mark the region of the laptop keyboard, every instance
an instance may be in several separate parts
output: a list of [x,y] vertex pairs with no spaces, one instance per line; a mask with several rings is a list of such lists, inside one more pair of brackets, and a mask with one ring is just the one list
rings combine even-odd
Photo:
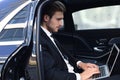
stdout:
[[92,76],[93,80],[95,78],[101,77],[106,75],[105,70],[105,66],[101,66],[100,68],[99,66],[100,74],[96,74]]

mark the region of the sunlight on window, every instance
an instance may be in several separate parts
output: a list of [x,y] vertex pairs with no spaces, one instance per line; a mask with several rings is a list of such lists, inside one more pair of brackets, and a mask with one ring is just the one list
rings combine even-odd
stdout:
[[89,9],[84,10],[73,13],[73,15],[74,25],[75,25],[77,30],[86,29],[102,29],[115,28],[119,28],[120,14],[119,15],[120,10],[120,6],[109,6],[107,7],[101,7]]
[[4,0],[0,0],[0,2],[2,1]]

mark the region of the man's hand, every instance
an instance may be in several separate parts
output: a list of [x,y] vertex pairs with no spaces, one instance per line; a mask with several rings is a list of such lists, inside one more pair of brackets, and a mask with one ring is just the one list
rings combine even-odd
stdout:
[[98,68],[96,67],[90,67],[85,70],[80,74],[81,76],[81,80],[89,80],[91,76],[95,74],[99,74],[100,72]]
[[82,68],[84,71],[80,74],[81,76],[81,80],[89,80],[91,76],[95,74],[99,74],[100,73],[99,68],[96,64],[88,63],[80,62],[78,65],[78,67]]
[[100,68],[95,64],[91,63],[87,63],[81,62],[78,64],[78,67],[84,70],[88,69],[89,68]]

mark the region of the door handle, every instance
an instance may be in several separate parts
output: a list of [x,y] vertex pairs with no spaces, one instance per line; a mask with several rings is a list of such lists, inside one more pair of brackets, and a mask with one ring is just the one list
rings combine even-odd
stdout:
[[103,50],[97,47],[94,47],[94,50],[98,52],[103,52]]

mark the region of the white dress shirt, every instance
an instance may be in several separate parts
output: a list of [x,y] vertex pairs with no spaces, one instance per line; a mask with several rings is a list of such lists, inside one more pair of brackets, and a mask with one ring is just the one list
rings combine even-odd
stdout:
[[[43,27],[41,27],[43,30],[52,41],[58,50],[60,54],[65,62],[68,68],[68,72],[70,73],[74,73],[76,76],[76,80],[81,80],[81,77],[79,73],[75,73],[74,70],[74,69],[72,65],[71,66],[68,60],[64,58],[61,52],[54,41],[53,37],[51,37],[52,33],[51,33],[46,29]],[[77,65],[82,61],[79,61],[75,64]]]

